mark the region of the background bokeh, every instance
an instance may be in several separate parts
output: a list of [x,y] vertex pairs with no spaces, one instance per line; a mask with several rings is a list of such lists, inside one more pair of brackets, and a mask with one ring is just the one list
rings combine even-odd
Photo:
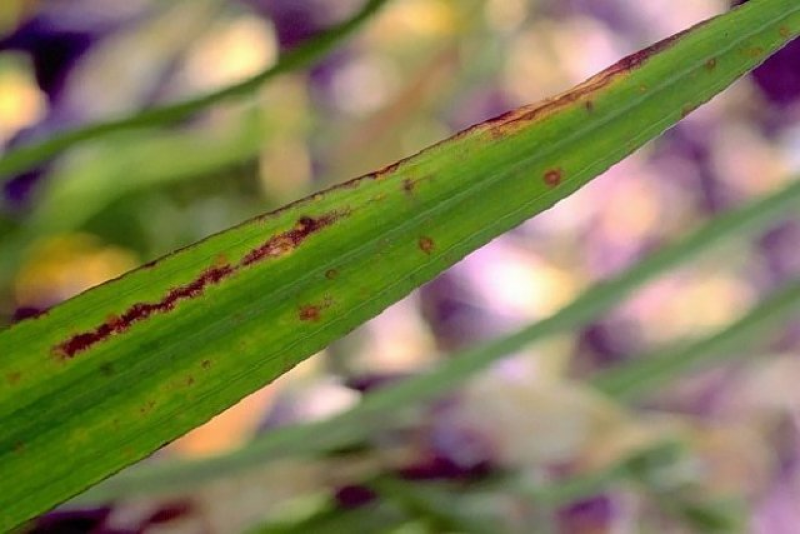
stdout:
[[[156,496],[49,514],[30,527],[38,532],[239,532],[273,520],[298,525],[320,511],[368,510],[346,532],[376,532],[391,528],[380,507],[405,503],[395,532],[530,531],[581,533],[743,531],[778,534],[800,532],[800,321],[744,350],[737,360],[683,378],[634,404],[622,404],[591,389],[582,379],[661,347],[710,332],[731,322],[781,283],[800,275],[800,219],[792,218],[734,242],[659,279],[595,323],[517,353],[436,403],[399,431],[374,437],[357,454],[288,461],[171,496]],[[355,36],[309,69],[281,75],[248,96],[218,105],[169,128],[144,128],[109,134],[20,173],[4,184],[0,206],[0,324],[7,326],[152,259],[321,188],[392,163],[477,122],[567,89],[629,53],[731,7],[724,0],[393,0]],[[268,387],[161,451],[153,461],[223,453],[276,426],[315,420],[352,406],[366,390],[425,370],[455,352],[550,315],[595,282],[606,279],[716,215],[794,180],[800,162],[800,43],[792,43],[755,72],[556,207],[496,240]],[[353,12],[357,0],[4,0],[0,5],[0,142],[7,150],[77,127],[231,85],[267,68],[285,51]],[[632,475],[556,507],[537,502],[537,486],[568,474],[595,472],[665,441],[678,444]],[[396,485],[377,493],[364,482],[386,474]]]

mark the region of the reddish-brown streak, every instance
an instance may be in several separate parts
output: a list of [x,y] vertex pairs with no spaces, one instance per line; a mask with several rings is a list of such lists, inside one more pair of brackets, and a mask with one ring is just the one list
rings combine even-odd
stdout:
[[424,236],[419,239],[418,243],[418,247],[426,254],[430,255],[432,252],[435,246],[433,239],[427,236]]
[[77,354],[106,339],[113,334],[117,334],[127,331],[134,323],[144,320],[157,313],[164,313],[173,310],[178,302],[196,297],[202,294],[207,286],[217,284],[235,272],[234,268],[229,265],[218,267],[213,267],[205,271],[200,277],[185,285],[175,288],[168,292],[166,296],[156,303],[138,303],[133,305],[120,316],[113,315],[108,317],[106,321],[93,330],[76,334],[55,347],[56,354],[62,359],[71,359]]
[[292,229],[276,235],[272,237],[263,244],[246,255],[240,263],[240,266],[247,266],[267,258],[280,256],[298,247],[307,238],[321,229],[335,222],[342,214],[334,212],[316,218],[308,217],[301,217]]
[[202,295],[208,286],[216,285],[241,269],[270,257],[275,257],[294,249],[311,235],[334,222],[342,215],[338,212],[334,212],[315,218],[305,216],[300,218],[293,228],[272,237],[263,244],[250,252],[235,266],[228,264],[224,255],[218,255],[214,260],[214,264],[193,281],[189,283],[170,290],[160,301],[152,303],[138,303],[133,305],[121,315],[109,315],[104,322],[94,329],[76,334],[53,348],[55,353],[61,360],[67,360],[115,334],[126,332],[134,323],[145,320],[155,314],[171,312],[180,301],[192,299]]
[[563,176],[563,171],[559,168],[547,170],[544,175],[543,180],[546,185],[551,188],[557,187],[561,183]]
[[[625,58],[575,87],[571,90],[537,104],[522,107],[511,111],[477,125],[457,135],[463,135],[476,130],[486,130],[494,137],[502,137],[507,133],[515,131],[518,127],[553,113],[571,105],[578,101],[587,101],[594,94],[608,85],[617,78],[628,74],[641,66],[652,56],[670,47],[683,36],[708,22],[704,21],[692,28],[686,30],[652,45]],[[640,90],[647,90],[646,86],[639,86]]]

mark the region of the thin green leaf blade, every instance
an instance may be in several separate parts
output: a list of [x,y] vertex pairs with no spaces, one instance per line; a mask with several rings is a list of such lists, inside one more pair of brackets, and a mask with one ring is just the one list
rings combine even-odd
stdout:
[[7,528],[50,507],[158,448],[276,377],[493,238],[563,198],[708,99],[800,32],[800,6],[789,0],[759,0],[630,57],[572,91],[538,106],[526,107],[473,128],[404,162],[329,190],[215,236],[75,298],[36,319],[21,323],[0,334],[0,414],[4,430],[0,438],[0,529]]

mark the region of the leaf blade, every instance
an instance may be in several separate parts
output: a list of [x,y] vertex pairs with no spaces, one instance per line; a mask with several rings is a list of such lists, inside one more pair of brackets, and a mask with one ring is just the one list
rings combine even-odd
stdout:
[[341,185],[217,235],[62,304],[40,318],[23,322],[0,334],[0,414],[6,430],[0,438],[0,458],[5,476],[0,480],[0,528],[8,527],[70,496],[150,452],[268,382],[502,232],[549,207],[679,119],[692,107],[705,101],[800,32],[800,7],[787,0],[758,0],[628,58],[572,91],[538,106],[529,106],[472,128],[401,163]]

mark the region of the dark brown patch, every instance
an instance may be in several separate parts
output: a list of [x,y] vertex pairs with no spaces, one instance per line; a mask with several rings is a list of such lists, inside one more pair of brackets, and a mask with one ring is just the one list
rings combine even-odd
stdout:
[[325,276],[328,280],[333,280],[337,278],[339,273],[336,269],[330,269],[326,271]]
[[310,305],[301,306],[299,311],[298,316],[301,321],[310,321],[315,322],[319,320],[321,316],[320,306]]
[[430,255],[434,249],[435,245],[433,239],[427,236],[424,236],[419,239],[418,244],[419,249],[423,251],[426,254]]
[[715,70],[717,66],[717,60],[716,58],[712,58],[705,62],[705,64],[706,70],[711,71]]
[[788,39],[791,35],[791,29],[787,26],[781,26],[779,29],[779,33],[782,38]]
[[205,370],[211,369],[210,368],[212,363],[210,360],[206,359],[201,362],[201,367]]
[[195,382],[195,378],[191,375],[187,377],[185,381],[186,386],[192,386]]
[[593,100],[589,99],[588,99],[584,102],[584,106],[587,112],[592,113],[593,113],[595,109],[595,105]]
[[543,180],[546,185],[551,188],[557,187],[561,182],[563,178],[563,171],[559,168],[554,169],[550,169],[544,173]]
[[409,195],[413,195],[416,184],[415,181],[410,178],[407,178],[403,180],[402,184],[402,188],[405,193]]
[[6,380],[8,384],[12,386],[18,383],[22,377],[22,373],[17,371],[18,372],[12,372],[7,374],[6,376]]

